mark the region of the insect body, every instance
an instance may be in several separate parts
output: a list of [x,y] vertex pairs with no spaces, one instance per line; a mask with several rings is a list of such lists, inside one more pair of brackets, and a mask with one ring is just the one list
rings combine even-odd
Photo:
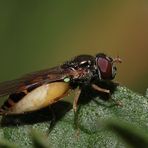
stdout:
[[67,94],[70,89],[74,89],[79,88],[76,96],[74,99],[73,107],[76,112],[77,106],[77,102],[82,89],[89,85],[93,87],[96,90],[108,93],[110,91],[99,87],[95,84],[95,81],[107,81],[111,80],[115,77],[116,73],[116,68],[114,64],[116,62],[121,62],[120,58],[113,59],[109,57],[102,53],[98,53],[95,57],[90,55],[80,55],[65,63],[57,67],[40,71],[25,75],[22,78],[11,81],[0,83],[0,96],[10,95],[9,97],[4,103],[0,109],[0,114],[17,114],[37,110],[52,104],[58,101],[63,98]]

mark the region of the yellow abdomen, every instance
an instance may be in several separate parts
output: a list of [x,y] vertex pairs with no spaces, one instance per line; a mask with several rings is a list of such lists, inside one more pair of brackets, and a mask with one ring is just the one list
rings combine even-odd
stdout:
[[25,96],[17,103],[11,108],[9,113],[14,113],[14,114],[26,112],[37,110],[47,106],[56,102],[63,97],[64,97],[70,88],[69,84],[64,82],[53,82],[55,83],[46,84],[39,87],[38,87],[29,93]]

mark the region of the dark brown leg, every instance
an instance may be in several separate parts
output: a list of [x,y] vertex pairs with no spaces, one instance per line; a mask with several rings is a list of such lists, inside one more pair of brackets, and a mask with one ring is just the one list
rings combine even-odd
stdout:
[[49,129],[48,133],[50,133],[54,127],[56,123],[56,117],[54,112],[51,106],[49,106],[49,108],[51,112],[52,117],[51,120]]
[[74,98],[73,105],[73,109],[76,114],[77,109],[77,105],[79,97],[81,93],[81,90],[79,88],[76,92],[76,94]]

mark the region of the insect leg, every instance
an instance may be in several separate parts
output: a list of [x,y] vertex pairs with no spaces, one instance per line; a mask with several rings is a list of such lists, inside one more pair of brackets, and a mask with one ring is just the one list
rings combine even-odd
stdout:
[[77,105],[79,97],[81,93],[81,89],[78,89],[76,92],[76,94],[74,98],[73,105],[73,109],[76,114],[77,109]]
[[76,133],[75,133],[77,140],[79,137],[79,132],[80,134],[79,125],[78,112],[79,110],[77,108],[78,100],[80,96],[81,92],[81,90],[79,87],[76,91],[76,92],[73,103],[74,117],[74,124],[76,129]]
[[49,134],[51,132],[54,127],[56,123],[56,117],[54,112],[51,106],[49,106],[49,108],[51,111],[52,118],[51,121],[49,129]]
[[106,89],[100,87],[95,84],[90,85],[92,86],[92,88],[100,92],[103,92],[109,94],[110,98],[115,104],[115,105],[123,107],[122,106],[124,105],[119,101],[117,101],[111,97],[111,95],[110,90]]
[[100,87],[95,84],[90,85],[92,86],[92,88],[100,92],[102,92],[110,94],[110,90],[106,89]]

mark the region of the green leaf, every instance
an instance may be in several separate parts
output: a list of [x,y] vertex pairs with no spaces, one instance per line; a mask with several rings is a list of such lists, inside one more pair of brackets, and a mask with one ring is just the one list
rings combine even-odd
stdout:
[[0,143],[0,148],[18,148],[16,145],[11,142],[10,142],[7,140],[2,140],[1,138]]
[[135,148],[147,148],[148,146],[148,134],[146,134],[144,130],[139,130],[136,126],[132,126],[134,125],[121,121],[113,120],[112,121],[108,121],[106,126],[111,130],[119,135],[130,145]]
[[49,148],[48,142],[46,138],[47,138],[47,137],[41,134],[36,131],[32,131],[31,134],[33,144],[34,148]]
[[[81,100],[78,112],[74,120],[74,113],[72,109],[68,111],[71,105],[62,102],[56,103],[53,109],[52,114],[49,110],[45,112],[38,112],[35,114],[16,117],[15,116],[3,118],[2,123],[3,127],[1,127],[0,131],[3,138],[7,139],[11,142],[19,144],[22,148],[27,146],[27,148],[32,147],[32,141],[30,137],[30,130],[34,129],[48,136],[48,141],[51,147],[56,148],[63,147],[72,148],[78,147],[82,148],[89,147],[113,147],[111,148],[120,147],[127,147],[126,143],[114,133],[102,127],[102,120],[114,119],[118,120],[122,120],[132,124],[148,132],[148,99],[143,96],[133,92],[125,87],[118,86],[116,91],[112,95],[112,99],[122,102],[123,106],[114,105],[113,101],[105,101],[101,99],[101,96],[99,96],[94,93],[87,91],[85,96],[83,93],[79,100]],[[49,133],[51,123],[55,123],[51,121],[52,117],[56,117],[56,123],[52,129]],[[19,126],[9,127],[16,124]]]

